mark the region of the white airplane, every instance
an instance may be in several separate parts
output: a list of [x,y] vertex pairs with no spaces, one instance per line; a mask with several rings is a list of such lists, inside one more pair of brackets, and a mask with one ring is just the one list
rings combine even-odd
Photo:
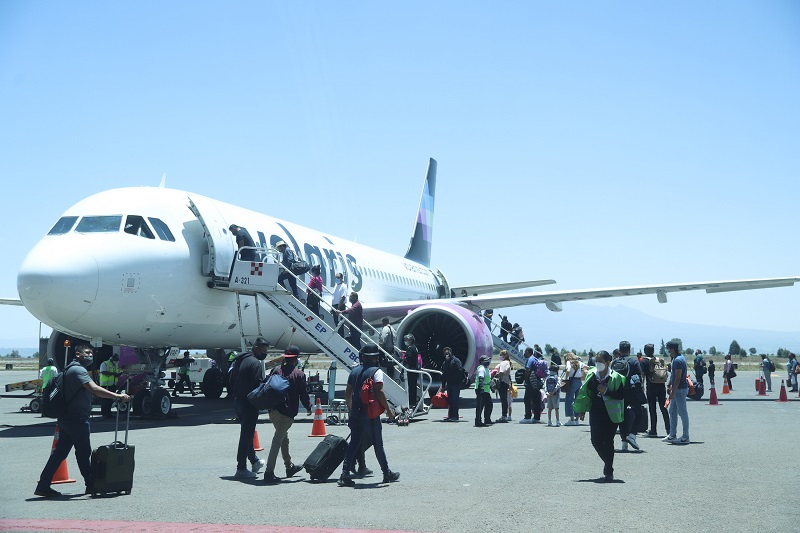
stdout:
[[[481,355],[493,353],[492,335],[480,315],[481,310],[543,303],[552,311],[560,311],[562,302],[654,293],[663,304],[668,293],[702,289],[709,293],[791,286],[800,279],[796,277],[505,294],[499,292],[556,283],[550,280],[471,286],[452,286],[442,272],[430,266],[437,163],[430,159],[414,229],[406,254],[399,256],[196,194],[162,187],[118,188],[88,197],[68,209],[25,258],[18,275],[18,299],[2,299],[0,304],[21,304],[38,319],[54,329],[47,355],[63,353],[64,339],[86,339],[94,345],[126,345],[140,348],[239,349],[242,342],[235,294],[213,288],[216,281],[227,279],[238,249],[228,228],[232,223],[247,229],[257,244],[267,249],[283,239],[301,258],[321,266],[324,285],[332,290],[335,272],[343,272],[349,289],[358,293],[368,322],[377,326],[385,315],[398,325],[398,338],[413,332],[427,367],[437,370],[443,358],[442,348],[450,345],[471,373]],[[295,343],[303,350],[319,351],[302,333],[293,332],[292,323],[274,309],[243,304],[242,327],[246,331],[260,331],[276,348]]]

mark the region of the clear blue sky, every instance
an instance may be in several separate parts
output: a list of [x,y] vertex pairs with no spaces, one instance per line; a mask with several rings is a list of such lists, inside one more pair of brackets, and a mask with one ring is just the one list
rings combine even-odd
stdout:
[[[98,191],[123,186],[156,185],[165,171],[168,186],[212,196],[399,254],[407,247],[428,157],[439,160],[433,259],[454,284],[554,278],[562,289],[800,275],[797,241],[800,160],[800,4],[792,1],[584,2],[64,2],[0,1],[0,172],[3,188],[0,296],[16,297],[16,272],[28,250],[72,203]],[[800,332],[800,287],[734,294],[680,294],[660,306],[653,297],[619,299],[599,305],[625,305],[668,320]],[[0,308],[0,346],[34,346],[38,323],[21,308]]]

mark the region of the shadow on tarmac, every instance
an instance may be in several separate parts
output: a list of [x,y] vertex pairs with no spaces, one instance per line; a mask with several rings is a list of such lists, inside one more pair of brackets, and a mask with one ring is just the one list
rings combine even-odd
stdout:
[[584,483],[610,484],[619,483],[625,483],[624,480],[618,479],[614,479],[611,481],[606,481],[604,477],[600,477],[601,478],[575,480],[577,481],[575,482]]

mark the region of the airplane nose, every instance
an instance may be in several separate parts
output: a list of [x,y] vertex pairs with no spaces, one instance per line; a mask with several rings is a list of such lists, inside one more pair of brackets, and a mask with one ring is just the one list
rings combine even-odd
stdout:
[[46,245],[46,240],[40,243],[29,253],[19,271],[17,282],[19,296],[28,311],[41,321],[55,328],[60,325],[66,328],[79,319],[87,312],[96,298],[99,281],[98,265],[94,257],[83,250],[73,249],[68,251],[58,250]]

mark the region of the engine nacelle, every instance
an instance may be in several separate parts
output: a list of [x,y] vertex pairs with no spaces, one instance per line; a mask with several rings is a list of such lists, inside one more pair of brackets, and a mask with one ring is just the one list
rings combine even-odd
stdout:
[[454,304],[430,304],[416,308],[403,319],[398,327],[398,341],[408,334],[413,334],[418,348],[422,356],[425,368],[440,370],[444,359],[443,348],[449,346],[455,356],[459,358],[472,379],[479,358],[484,355],[492,356],[493,346],[490,332],[481,316],[470,310]]

